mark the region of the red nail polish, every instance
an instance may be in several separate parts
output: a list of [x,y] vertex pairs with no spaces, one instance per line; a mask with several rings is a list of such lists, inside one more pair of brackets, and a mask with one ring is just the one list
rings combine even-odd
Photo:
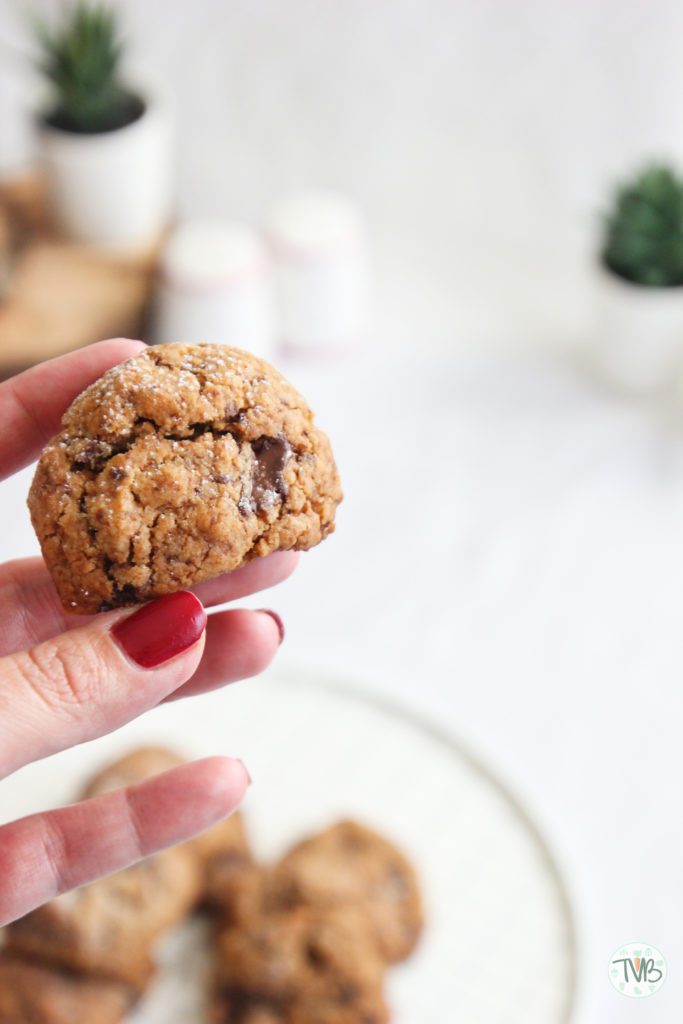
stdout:
[[200,637],[206,625],[207,615],[201,603],[191,592],[180,592],[158,598],[117,623],[112,629],[112,635],[131,659],[143,668],[153,668],[173,658],[193,645]]
[[279,643],[282,644],[285,634],[285,629],[284,624],[281,618],[277,613],[270,609],[258,609],[259,613],[265,614],[271,617],[277,626],[279,634]]

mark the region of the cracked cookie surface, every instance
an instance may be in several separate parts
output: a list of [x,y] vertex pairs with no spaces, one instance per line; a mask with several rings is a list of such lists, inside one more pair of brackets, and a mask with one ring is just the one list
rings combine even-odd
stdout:
[[144,601],[197,584],[278,549],[306,550],[333,531],[335,511],[343,496],[328,437],[315,426],[311,410],[293,387],[267,363],[245,352],[222,345],[179,345],[151,347],[106,373],[75,400],[63,418],[61,431],[45,448],[37,467],[27,502],[46,562],[65,607],[73,611],[93,612]]

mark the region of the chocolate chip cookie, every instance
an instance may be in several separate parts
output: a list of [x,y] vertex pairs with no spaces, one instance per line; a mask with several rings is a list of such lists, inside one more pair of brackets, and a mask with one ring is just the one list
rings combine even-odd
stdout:
[[210,1011],[210,1024],[288,1024],[289,1018],[288,1011],[282,1006],[255,997],[251,997],[220,991],[214,995]]
[[7,949],[13,954],[97,977],[120,981],[140,989],[144,988],[154,971],[154,944],[166,930],[182,920],[197,902],[201,881],[195,859],[182,846],[158,854],[127,869],[57,898],[9,925],[6,930]]
[[149,348],[105,374],[76,399],[62,419],[62,431],[47,445],[38,464],[27,502],[45,560],[65,606],[75,612],[91,612],[132,604],[189,587],[276,550],[311,548],[333,531],[336,508],[343,496],[329,440],[315,425],[311,409],[289,383],[267,363],[243,351],[225,346],[180,344]]
[[134,1000],[134,990],[117,983],[94,980],[75,974],[55,970],[3,954],[0,958],[0,1024],[96,1024],[120,1024]]
[[378,995],[369,995],[365,994],[347,1003],[345,1000],[315,1002],[295,1001],[288,1010],[287,1024],[386,1024],[390,1019],[389,1011],[382,997]]
[[211,910],[218,913],[225,923],[235,926],[248,923],[263,912],[268,870],[253,862],[249,853],[240,848],[239,844],[235,842],[232,846],[226,844],[223,850],[210,856],[206,862],[204,880],[203,901],[204,905]]
[[388,840],[371,830],[353,821],[344,821],[296,845],[275,867],[269,893],[269,901],[280,908],[303,906],[321,909],[339,907],[355,907],[362,911],[371,929],[381,955],[389,962],[396,962],[405,958],[412,952],[423,926],[419,891],[414,870],[404,855]]
[[365,998],[380,999],[385,965],[374,944],[369,938],[358,913],[351,909],[321,911],[316,909],[302,908],[288,913],[265,915],[239,927],[225,929],[217,938],[217,977],[219,987],[226,991],[286,1004],[296,1002],[340,1003],[349,1006]]

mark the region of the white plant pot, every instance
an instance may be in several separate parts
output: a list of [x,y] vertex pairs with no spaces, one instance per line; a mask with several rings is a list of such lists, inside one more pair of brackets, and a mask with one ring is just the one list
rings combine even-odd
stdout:
[[145,110],[138,120],[118,130],[88,135],[75,134],[42,123],[39,131],[40,149],[54,212],[59,226],[69,238],[95,246],[115,250],[141,249],[153,243],[169,220],[173,196],[172,134],[169,113],[157,99],[144,96]]
[[593,350],[594,360],[602,377],[618,389],[635,395],[652,396],[672,393],[679,387],[683,368],[683,287],[660,288],[646,287],[630,283],[602,268],[596,286],[596,333]]

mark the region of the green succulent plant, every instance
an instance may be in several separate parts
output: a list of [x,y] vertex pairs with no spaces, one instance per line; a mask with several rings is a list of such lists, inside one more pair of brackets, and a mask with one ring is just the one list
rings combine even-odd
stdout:
[[123,85],[120,78],[122,44],[116,16],[113,9],[102,4],[78,0],[65,9],[61,23],[53,28],[37,20],[35,27],[41,50],[39,68],[50,83],[54,96],[54,104],[46,118],[47,123],[62,130],[85,134],[107,132],[123,127],[138,118],[144,110],[142,102]]
[[634,181],[624,185],[618,190],[613,209],[606,219],[606,234],[602,257],[604,263],[612,272],[629,281],[648,287],[671,287],[683,284],[683,180],[669,167],[662,165],[651,165],[643,170]]

